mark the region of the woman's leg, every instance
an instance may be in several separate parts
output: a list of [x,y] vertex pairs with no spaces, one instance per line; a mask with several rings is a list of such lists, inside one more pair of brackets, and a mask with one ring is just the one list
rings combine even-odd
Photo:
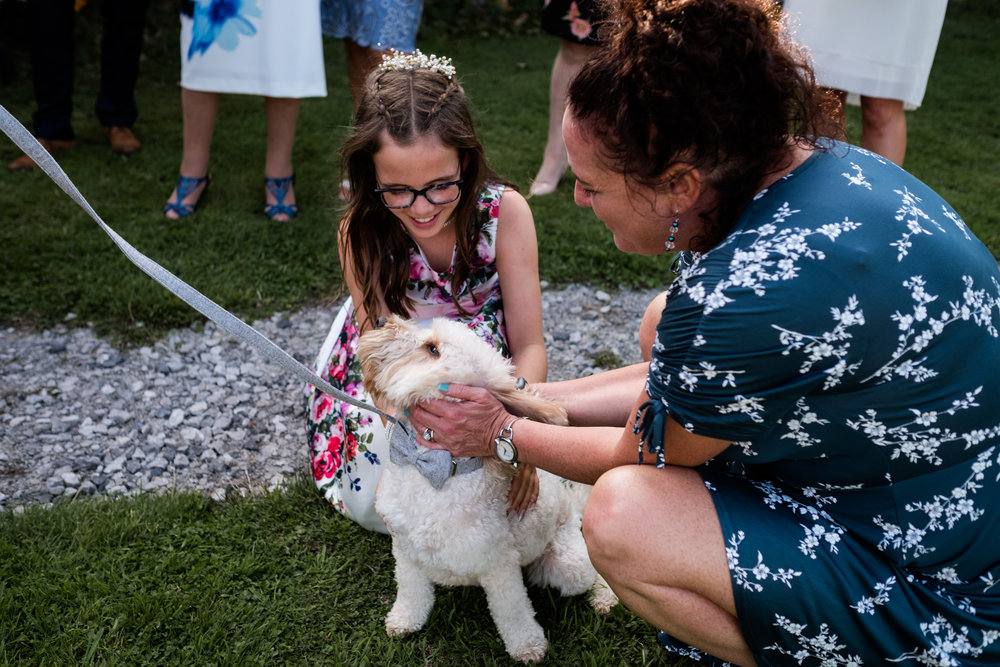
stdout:
[[668,466],[662,469],[646,466],[622,466],[605,473],[594,486],[584,516],[583,530],[593,564],[627,607],[652,624],[677,639],[714,656],[742,666],[756,665],[751,653],[738,626],[724,539],[714,505],[701,477],[692,469]]
[[363,95],[366,76],[381,63],[383,52],[367,47],[361,46],[347,37],[344,41],[347,56],[349,81],[354,109],[356,110]]
[[[202,178],[207,175],[211,143],[221,95],[217,93],[190,90],[182,87],[181,92],[183,127],[183,150],[180,171],[181,176],[191,178]],[[207,180],[186,194],[179,203],[194,206],[198,201],[207,184]],[[176,211],[169,210],[165,212],[166,217],[173,219],[180,217]],[[167,202],[176,202],[177,188],[170,195]]]
[[[298,115],[302,100],[295,98],[281,98],[265,97],[267,124],[267,151],[265,167],[265,179],[290,178],[294,173],[292,162],[292,154]],[[271,190],[266,187],[266,202],[268,206],[281,203],[291,206],[295,204],[294,186],[290,184],[282,202],[278,202]],[[276,213],[271,218],[277,221],[287,221],[292,217],[285,213]]]
[[543,162],[531,186],[530,193],[534,195],[553,193],[569,165],[562,136],[562,121],[569,83],[597,47],[577,43],[561,38],[559,50],[554,61],[550,82],[550,92],[548,136],[543,158]]
[[861,96],[862,128],[861,146],[882,156],[901,166],[905,155],[907,139],[907,124],[902,100]]

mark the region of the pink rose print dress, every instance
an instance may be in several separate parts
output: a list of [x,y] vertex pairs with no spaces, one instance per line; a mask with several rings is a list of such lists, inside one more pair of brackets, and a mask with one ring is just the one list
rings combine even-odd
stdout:
[[[374,508],[374,495],[384,462],[388,457],[388,442],[380,419],[375,415],[327,395],[307,385],[307,431],[313,476],[319,489],[338,511],[368,529],[386,533],[386,528]],[[464,322],[480,336],[509,357],[503,321],[502,301],[496,263],[495,237],[503,186],[488,185],[479,197],[480,210],[488,217],[483,226],[473,267],[459,297],[462,307],[472,316],[462,316],[452,301],[451,282],[454,264],[440,274],[431,267],[416,244],[411,244],[409,260],[411,269],[407,290],[415,305],[411,317],[417,321],[446,317]],[[347,394],[369,403],[370,399],[363,387],[360,365],[356,352],[359,335],[352,302],[348,297],[336,317],[314,367],[319,375]]]

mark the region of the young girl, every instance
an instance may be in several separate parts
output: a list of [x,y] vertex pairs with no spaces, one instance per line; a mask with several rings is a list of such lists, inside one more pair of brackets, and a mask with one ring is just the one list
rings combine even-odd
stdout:
[[[369,403],[355,352],[359,335],[390,313],[419,320],[442,316],[460,320],[515,363],[517,373],[529,382],[544,382],[547,371],[534,223],[526,200],[492,171],[473,125],[463,90],[457,80],[450,60],[417,53],[405,55],[393,51],[368,78],[351,135],[340,150],[350,183],[350,198],[339,231],[340,260],[350,296],[338,315],[317,360],[316,371],[336,387]],[[387,532],[374,509],[374,492],[389,449],[379,417],[309,388],[308,430],[314,478],[320,490],[339,511],[368,529]],[[510,509],[522,513],[538,496],[535,469],[522,467],[509,496]]]

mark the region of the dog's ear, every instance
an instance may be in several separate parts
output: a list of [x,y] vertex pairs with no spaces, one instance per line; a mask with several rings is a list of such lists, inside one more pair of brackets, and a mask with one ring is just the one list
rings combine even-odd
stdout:
[[390,320],[390,322],[377,329],[372,329],[361,335],[358,344],[357,352],[360,359],[364,386],[375,403],[381,405],[384,400],[384,393],[379,390],[379,370],[387,364],[393,355],[393,350],[391,344],[397,333],[398,323]]
[[539,396],[528,389],[507,388],[496,390],[490,389],[491,393],[503,404],[508,411],[516,416],[522,416],[532,420],[551,424],[568,425],[567,411],[559,403]]

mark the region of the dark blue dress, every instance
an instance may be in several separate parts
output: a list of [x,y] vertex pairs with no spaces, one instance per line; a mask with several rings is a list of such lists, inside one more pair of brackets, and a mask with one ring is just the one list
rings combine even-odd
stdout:
[[[669,290],[646,386],[653,400],[642,413],[647,456],[657,456],[659,426],[666,413],[696,434],[733,441],[729,449],[700,469],[721,521],[741,629],[760,665],[1000,665],[1000,399],[1000,273],[995,259],[946,202],[915,178],[877,155],[836,143],[757,196],[723,244],[690,260]],[[675,649],[697,658],[698,654],[663,636]]]

